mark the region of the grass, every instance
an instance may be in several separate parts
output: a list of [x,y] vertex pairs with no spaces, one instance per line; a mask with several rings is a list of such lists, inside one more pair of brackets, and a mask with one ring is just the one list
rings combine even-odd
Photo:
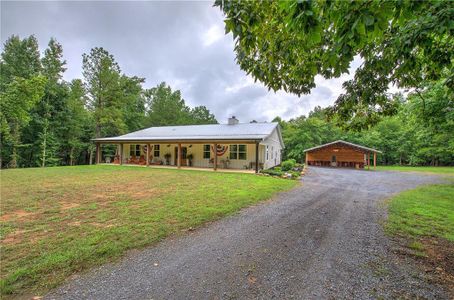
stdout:
[[[414,240],[423,237],[432,237],[445,239],[454,243],[454,181],[449,184],[439,184],[422,186],[415,189],[403,192],[390,199],[388,210],[389,210],[388,219],[385,228],[389,234],[409,237]],[[409,247],[419,251],[422,250],[417,243],[412,243]]]
[[435,174],[450,175],[454,176],[454,167],[441,167],[423,166],[417,167],[419,166],[412,167],[414,166],[377,166],[377,170],[395,171],[408,172],[419,172]]
[[244,207],[269,198],[277,192],[290,189],[299,183],[293,181],[248,174],[156,169],[120,166],[80,166],[39,169],[21,169],[1,171],[1,275],[1,294],[41,294],[63,282],[70,275],[119,258],[128,250],[143,247],[170,235],[235,212]]

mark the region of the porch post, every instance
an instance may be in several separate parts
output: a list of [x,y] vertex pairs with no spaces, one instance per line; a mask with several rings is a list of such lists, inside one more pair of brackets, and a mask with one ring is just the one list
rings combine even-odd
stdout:
[[368,170],[370,170],[370,154],[368,151],[367,156],[367,162]]
[[376,156],[377,156],[375,151],[374,154],[374,170],[376,170]]
[[308,165],[308,152],[306,152],[305,155],[305,167],[309,166]]
[[256,157],[255,158],[255,173],[258,173],[259,163],[259,144],[260,143],[256,142],[255,147],[255,153]]
[[146,159],[146,165],[148,168],[149,164],[150,150],[150,144],[147,144],[147,148]]
[[180,168],[181,168],[181,154],[182,150],[181,143],[178,143],[178,148],[177,167]]
[[218,170],[217,169],[217,144],[215,143],[213,144],[214,152],[214,171]]
[[120,143],[119,156],[120,156],[119,159],[119,164],[122,165],[123,163],[123,145],[124,144]]
[[98,143],[96,143],[96,164],[99,164],[100,162],[100,144]]

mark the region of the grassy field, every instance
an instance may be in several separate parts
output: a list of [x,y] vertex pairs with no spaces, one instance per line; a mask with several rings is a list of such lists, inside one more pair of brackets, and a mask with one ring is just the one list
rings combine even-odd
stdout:
[[222,173],[111,166],[81,166],[37,169],[2,170],[1,175],[1,294],[40,294],[57,285],[72,274],[118,258],[128,250],[146,246],[167,236],[235,212],[241,208],[269,198],[275,193],[294,187],[299,182],[249,174]]
[[388,233],[416,239],[423,237],[429,237],[442,238],[454,243],[454,182],[450,184],[441,184],[424,186],[401,193],[390,199],[388,220],[385,227]]
[[429,173],[446,175],[450,175],[454,176],[454,167],[437,167],[423,166],[419,167],[403,166],[377,166],[377,170],[395,171],[410,172],[416,172]]

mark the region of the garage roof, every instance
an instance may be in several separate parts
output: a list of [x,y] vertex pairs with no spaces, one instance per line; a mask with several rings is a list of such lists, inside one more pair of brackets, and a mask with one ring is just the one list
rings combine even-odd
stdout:
[[337,144],[343,144],[369,152],[383,153],[381,151],[371,148],[359,145],[341,140],[337,140],[337,141],[332,142],[318,146],[314,147],[304,150],[304,152],[308,152],[322,148]]

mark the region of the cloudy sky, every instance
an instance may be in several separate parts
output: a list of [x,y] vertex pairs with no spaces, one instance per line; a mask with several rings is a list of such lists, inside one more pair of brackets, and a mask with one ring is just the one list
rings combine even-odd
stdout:
[[[81,78],[82,53],[88,53],[92,47],[103,47],[113,54],[124,73],[130,76],[134,75],[146,78],[145,88],[152,87],[165,80],[173,89],[180,89],[185,100],[189,106],[205,105],[214,113],[220,122],[224,122],[229,115],[236,115],[243,123],[254,119],[258,121],[270,121],[276,116],[288,119],[307,113],[317,105],[324,107],[330,105],[342,91],[341,83],[352,76],[346,75],[337,79],[328,80],[317,78],[317,87],[312,90],[311,94],[300,97],[283,92],[274,93],[245,74],[235,62],[234,45],[231,35],[224,35],[223,17],[219,9],[212,7],[212,2],[100,2],[89,1],[79,2],[23,2],[9,2],[1,1],[1,37],[2,45],[10,35],[15,34],[24,37],[32,34],[36,35],[42,52],[51,37],[55,37],[63,46],[67,69],[64,79]],[[353,71],[359,62],[355,61],[351,66]]]

